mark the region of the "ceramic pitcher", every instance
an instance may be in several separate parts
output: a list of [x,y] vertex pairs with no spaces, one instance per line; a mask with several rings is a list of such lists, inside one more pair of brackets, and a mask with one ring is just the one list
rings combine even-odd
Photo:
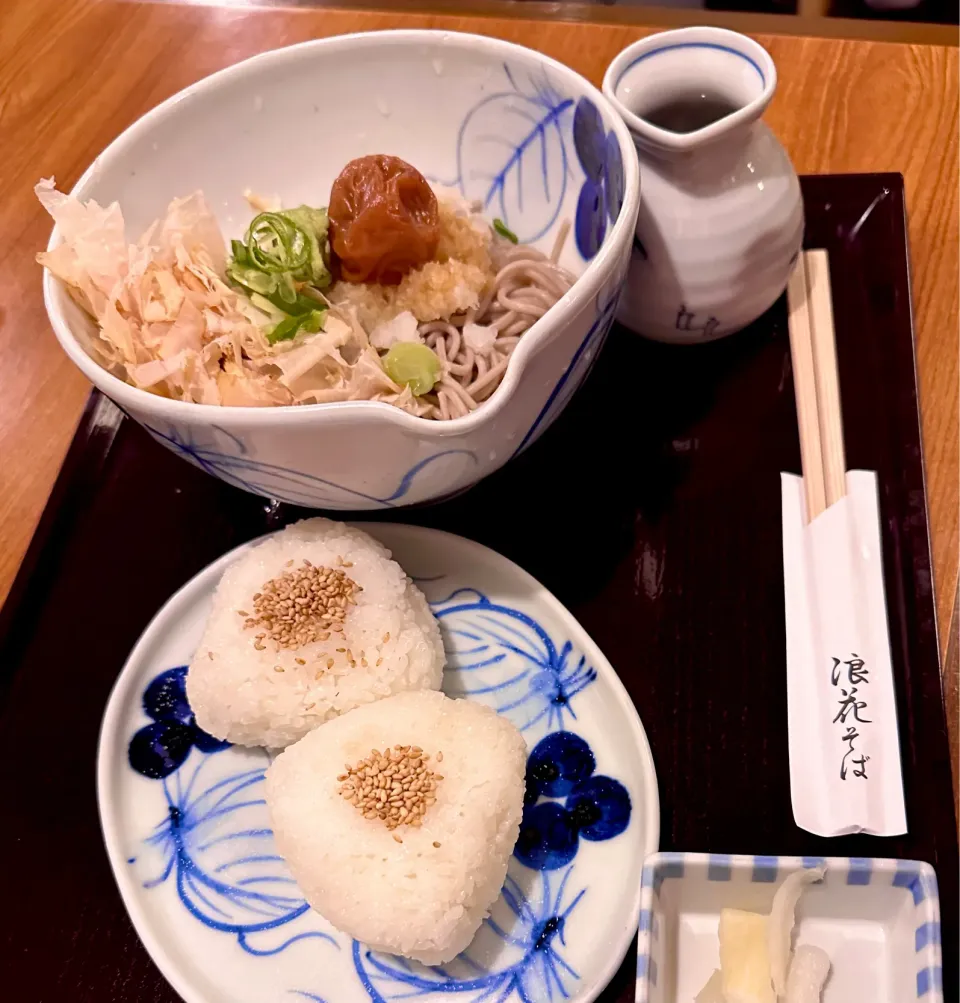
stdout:
[[608,68],[602,87],[633,134],[641,165],[641,203],[631,264],[618,319],[638,333],[660,341],[693,342],[712,340],[741,329],[765,312],[781,295],[802,243],[803,207],[797,176],[784,149],[760,118],[774,94],[777,81],[775,65],[766,50],[744,35],[719,28],[695,27],[655,34],[623,50]]

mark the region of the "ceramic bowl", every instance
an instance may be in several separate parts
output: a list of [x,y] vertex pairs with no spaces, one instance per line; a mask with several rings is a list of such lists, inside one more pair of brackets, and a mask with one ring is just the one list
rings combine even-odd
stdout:
[[241,236],[251,216],[243,190],[279,195],[286,204],[325,204],[334,178],[350,159],[377,151],[397,155],[417,166],[431,181],[458,188],[526,241],[547,249],[566,219],[574,224],[561,261],[580,278],[559,304],[524,336],[495,395],[472,415],[446,422],[421,419],[379,402],[357,402],[261,409],[205,406],[159,398],[114,379],[86,354],[76,336],[93,326],[56,279],[45,275],[45,301],[52,325],[65,351],[93,383],[161,442],[210,473],[248,491],[299,505],[330,509],[379,509],[431,500],[462,490],[502,465],[536,439],[558,415],[590,368],[612,323],[629,257],[639,202],[639,167],[627,128],[600,92],[572,70],[536,52],[498,40],[448,32],[394,31],[335,37],[265,53],[198,82],[145,115],[101,153],[73,190],[78,197],[121,203],[130,236],[139,235],[172,198],[203,190],[227,237]]
[[797,906],[793,945],[808,944],[823,948],[831,959],[831,972],[822,994],[822,1003],[849,1003],[854,1000],[872,1003],[943,1003],[938,888],[933,868],[924,862],[867,858],[813,858],[682,853],[658,853],[646,859],[642,881],[639,946],[636,1003],[691,1003],[719,965],[718,924],[721,909],[727,907],[769,913],[777,886],[792,872],[821,864],[827,869],[823,882],[808,885]]

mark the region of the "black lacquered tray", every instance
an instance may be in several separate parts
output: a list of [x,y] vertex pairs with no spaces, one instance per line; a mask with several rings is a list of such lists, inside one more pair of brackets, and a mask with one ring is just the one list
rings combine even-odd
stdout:
[[[805,178],[807,245],[830,250],[848,464],[879,471],[885,571],[909,826],[906,837],[820,839],[794,826],[789,794],[779,472],[799,470],[799,451],[785,314],[782,303],[741,335],[695,349],[655,345],[616,328],[586,385],[543,439],[507,468],[456,500],[402,513],[401,518],[478,539],[521,564],[565,602],[603,649],[629,688],[650,738],[659,778],[663,849],[742,853],[877,856],[923,859],[935,865],[940,885],[946,1001],[957,1000],[958,848],[937,647],[915,378],[902,178],[896,175]],[[176,1000],[137,940],[113,883],[99,831],[94,782],[95,743],[106,696],[134,641],[159,606],[194,573],[232,546],[304,515],[228,487],[165,450],[94,394],[0,623],[0,773],[6,801],[0,833],[4,907],[0,910],[2,997],[12,1003],[103,1003]],[[633,1000],[635,959],[628,957],[603,1000]]]

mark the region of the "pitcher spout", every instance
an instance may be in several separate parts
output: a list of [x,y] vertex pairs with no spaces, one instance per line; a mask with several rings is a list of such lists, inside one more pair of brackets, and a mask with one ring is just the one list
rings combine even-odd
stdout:
[[775,93],[777,78],[775,64],[764,48],[749,38],[733,31],[710,27],[693,27],[654,35],[625,50],[610,66],[606,77],[638,148],[660,155],[681,154],[714,144],[746,128],[761,116]]

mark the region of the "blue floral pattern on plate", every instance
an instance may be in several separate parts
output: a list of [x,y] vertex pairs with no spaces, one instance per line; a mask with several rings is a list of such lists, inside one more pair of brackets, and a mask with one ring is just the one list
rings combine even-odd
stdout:
[[[562,956],[567,921],[587,892],[585,888],[573,893],[566,890],[573,871],[571,866],[556,884],[546,871],[541,875],[538,888],[528,892],[520,881],[508,874],[501,896],[469,949],[442,968],[426,968],[397,957],[371,952],[358,942],[353,942],[353,959],[359,977],[372,1003],[412,999],[432,993],[457,994],[471,1003],[489,1000],[520,1003],[567,998],[579,974]],[[503,956],[493,968],[474,958],[493,942],[497,942]]]
[[[624,829],[629,819],[629,797],[616,781],[592,776],[596,759],[585,740],[562,730],[541,740],[530,755],[526,771],[527,797],[567,795],[567,809],[549,800],[525,809],[514,864],[542,872],[538,888],[523,877],[509,872],[500,898],[469,949],[446,966],[430,968],[376,952],[353,940],[350,949],[359,980],[373,1003],[383,1003],[436,992],[461,994],[476,1002],[496,992],[502,1002],[568,997],[567,987],[579,974],[562,956],[566,921],[587,891],[566,895],[579,836],[606,840]],[[129,742],[130,766],[143,776],[161,780],[168,811],[144,842],[163,859],[160,873],[143,882],[150,889],[173,879],[185,910],[210,929],[235,935],[238,945],[250,956],[272,956],[305,939],[318,939],[343,950],[337,935],[312,928],[313,915],[275,849],[262,795],[266,763],[224,776],[206,771],[214,753],[230,746],[206,736],[209,742],[192,742],[200,757],[185,780],[179,770],[191,752],[189,745],[178,763],[158,775],[151,758],[144,769],[139,757],[146,725]],[[183,686],[186,667],[182,666],[158,674],[145,688],[142,703],[147,713],[205,736],[196,726]],[[176,731],[156,737],[154,757],[165,765],[181,753]],[[563,845],[541,824],[544,810],[562,813],[569,838]],[[588,788],[598,780],[619,787],[627,806],[610,811],[611,795]],[[302,928],[264,941],[262,936],[303,919]],[[540,637],[555,651],[552,641],[530,617],[520,621],[535,625]],[[496,956],[493,966],[470,956],[475,947],[478,954]],[[565,872],[556,886],[548,873],[565,867]],[[484,601],[484,616],[492,609],[519,612]],[[306,999],[325,999],[298,988],[292,992]],[[601,832],[604,820],[617,815],[617,825]]]
[[161,780],[168,811],[146,841],[148,849],[162,858],[161,872],[144,882],[145,888],[154,888],[173,878],[180,901],[190,914],[211,929],[234,935],[243,951],[256,956],[274,955],[304,938],[320,939],[336,945],[336,938],[323,931],[307,930],[283,937],[280,942],[257,943],[254,936],[281,928],[309,912],[309,907],[273,846],[272,832],[266,820],[265,802],[261,794],[266,764],[205,782],[212,754],[202,754],[185,781],[176,769],[172,777]]
[[623,832],[629,824],[631,809],[629,794],[622,784],[610,777],[594,775],[596,761],[588,742],[571,732],[561,731],[550,734],[539,741],[528,757],[525,781],[525,803],[520,835],[513,854],[526,866],[539,870],[556,870],[569,864],[577,853],[580,838],[595,841],[611,839]]
[[446,685],[450,695],[480,698],[492,703],[497,712],[509,717],[520,731],[526,731],[545,720],[547,727],[562,727],[566,718],[577,719],[571,700],[597,679],[596,671],[587,664],[585,656],[574,652],[571,642],[566,641],[558,648],[548,633],[535,619],[515,608],[491,602],[481,591],[461,588],[445,599],[431,604],[443,631],[447,656],[456,670],[454,683]]
[[[167,811],[145,843],[163,858],[160,873],[143,882],[148,889],[174,879],[182,906],[208,928],[233,935],[246,954],[270,957],[305,939],[316,938],[343,949],[336,935],[309,927],[314,917],[275,849],[261,791],[267,763],[224,776],[205,771],[213,754],[231,746],[198,729],[184,689],[187,666],[179,666],[156,675],[143,691],[142,708],[154,721],[136,731],[128,743],[129,765],[145,778],[161,780]],[[580,976],[562,957],[566,921],[586,892],[566,893],[580,839],[609,839],[626,829],[630,815],[630,797],[617,781],[594,774],[596,759],[586,740],[562,729],[542,737],[528,756],[524,813],[514,859],[500,898],[474,942],[478,954],[496,956],[494,965],[482,963],[468,950],[446,966],[431,968],[372,951],[354,940],[350,949],[357,974],[372,1003],[384,1003],[438,992],[459,994],[475,1002],[495,994],[502,1002],[567,997],[567,985]],[[576,716],[570,701],[596,679],[596,673],[568,640],[559,647],[536,619],[512,607],[493,602],[477,589],[462,589],[432,605],[445,633],[452,661],[447,671],[461,677],[462,695],[505,699],[496,710],[515,718],[525,731],[545,719],[560,726]],[[308,927],[264,942],[256,937],[303,919]],[[180,771],[194,747],[199,757],[185,781]],[[523,876],[526,869],[542,873],[538,887]],[[303,988],[296,991],[304,999],[324,999]],[[562,878],[555,885],[549,873],[565,868]]]
[[153,721],[137,731],[129,743],[128,756],[131,767],[146,778],[161,779],[171,774],[184,762],[194,746],[201,752],[212,753],[229,747],[230,743],[215,738],[198,727],[186,697],[185,686],[187,666],[183,665],[166,671],[155,678],[145,690],[142,702],[144,711]]

